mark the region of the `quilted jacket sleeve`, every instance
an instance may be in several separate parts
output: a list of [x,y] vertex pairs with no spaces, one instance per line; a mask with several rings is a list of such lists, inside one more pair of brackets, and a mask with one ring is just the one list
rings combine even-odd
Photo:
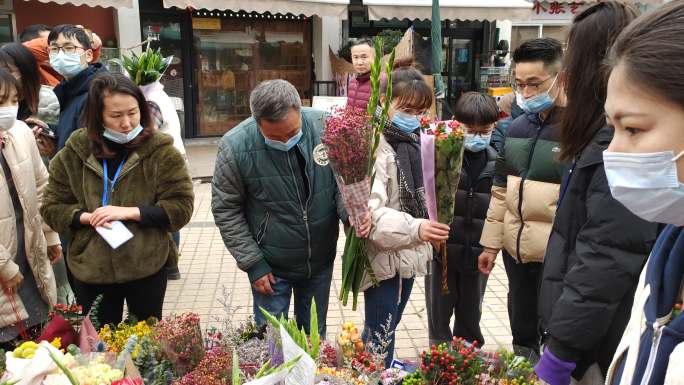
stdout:
[[499,250],[503,248],[504,218],[506,211],[507,177],[506,173],[505,142],[502,142],[496,162],[495,173],[490,202],[480,242],[483,247]]
[[235,259],[239,268],[248,273],[251,282],[271,272],[271,268],[267,263],[249,228],[243,209],[245,200],[245,189],[239,169],[234,159],[231,147],[226,138],[220,141],[212,184],[212,210],[215,222],[219,229],[225,245]]

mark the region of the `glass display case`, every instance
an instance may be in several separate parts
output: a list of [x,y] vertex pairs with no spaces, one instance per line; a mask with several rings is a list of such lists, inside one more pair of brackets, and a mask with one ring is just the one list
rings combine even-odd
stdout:
[[309,20],[269,20],[238,18],[193,18],[193,29],[198,89],[196,111],[198,118],[199,136],[212,136],[221,135],[250,116],[249,99],[250,91],[261,81],[273,79],[285,79],[296,87],[302,99],[310,99],[312,86],[311,26]]

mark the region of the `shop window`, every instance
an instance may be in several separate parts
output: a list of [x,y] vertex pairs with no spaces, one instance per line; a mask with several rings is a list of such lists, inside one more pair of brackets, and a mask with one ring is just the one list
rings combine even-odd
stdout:
[[293,84],[299,92],[304,104],[310,99],[312,79],[311,58],[311,25],[309,19],[289,20],[275,20],[258,15],[250,18],[193,18],[193,32],[198,74],[198,97],[196,109],[199,123],[199,136],[212,136],[221,135],[250,116],[249,99],[250,91],[260,82],[272,79],[284,79]]

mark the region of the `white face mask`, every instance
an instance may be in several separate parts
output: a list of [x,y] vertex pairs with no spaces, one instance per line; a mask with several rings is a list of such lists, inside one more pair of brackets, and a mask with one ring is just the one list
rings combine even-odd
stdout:
[[678,179],[676,161],[684,155],[684,151],[675,156],[674,152],[669,151],[654,153],[619,153],[604,151],[603,156],[605,170],[612,196],[636,215],[645,220],[653,222],[684,226],[684,184],[680,183]]
[[16,122],[18,111],[18,106],[6,106],[4,107],[0,107],[0,131],[6,131],[12,128]]
[[139,125],[127,134],[121,133],[111,129],[104,127],[103,137],[113,142],[121,144],[125,144],[130,142],[136,138],[143,130],[143,126]]

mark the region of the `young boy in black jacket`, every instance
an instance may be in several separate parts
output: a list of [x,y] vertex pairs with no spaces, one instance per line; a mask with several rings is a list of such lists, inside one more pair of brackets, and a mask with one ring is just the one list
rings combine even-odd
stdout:
[[[461,175],[455,201],[454,219],[451,225],[450,237],[447,242],[448,252],[448,295],[442,292],[442,268],[441,261],[436,259],[431,262],[430,274],[425,281],[430,345],[448,341],[455,337],[463,338],[470,342],[477,341],[480,347],[485,342],[480,329],[481,305],[486,286],[487,277],[478,271],[478,257],[482,251],[479,242],[489,206],[490,196],[497,152],[490,144],[491,137],[499,116],[499,112],[495,99],[489,95],[475,92],[470,92],[461,96],[455,108],[455,119],[463,124],[466,130],[464,156]],[[453,329],[450,324],[451,316],[455,317]]]

